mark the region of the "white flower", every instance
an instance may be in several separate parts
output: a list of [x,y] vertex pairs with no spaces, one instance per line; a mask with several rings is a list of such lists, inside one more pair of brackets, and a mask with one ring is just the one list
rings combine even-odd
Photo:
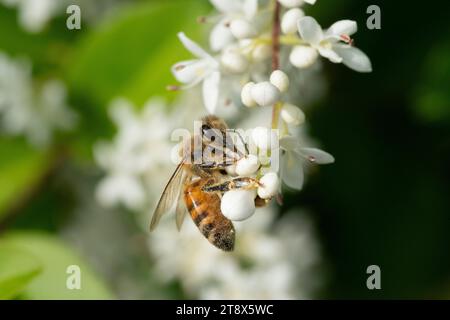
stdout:
[[54,79],[45,81],[41,86],[36,86],[32,78],[31,65],[26,61],[15,61],[0,52],[0,130],[14,136],[21,135],[25,136],[30,143],[38,147],[44,147],[52,142],[53,133],[56,131],[68,131],[75,126],[77,118],[75,114],[66,103],[67,94],[65,86],[61,81]]
[[256,31],[250,22],[244,19],[234,19],[230,24],[230,30],[233,35],[238,39],[245,39],[250,38],[256,35]]
[[298,68],[305,68],[309,67],[315,63],[318,57],[318,53],[317,50],[309,46],[302,45],[298,45],[293,48],[290,54],[289,59],[292,65],[293,65]]
[[219,12],[221,12],[222,16],[219,22],[213,28],[210,35],[210,46],[213,51],[219,51],[225,48],[238,38],[245,38],[255,33],[255,31],[251,24],[252,19],[255,17],[258,9],[258,0],[209,0]]
[[[317,267],[321,261],[320,249],[316,240],[313,226],[308,217],[298,212],[291,212],[283,216],[281,220],[275,222],[276,212],[273,207],[259,208],[249,221],[235,223],[237,238],[234,253],[225,253],[212,246],[201,234],[190,217],[187,217],[182,229],[179,233],[174,226],[174,222],[169,219],[162,221],[157,232],[152,233],[148,241],[149,249],[155,261],[155,271],[159,280],[165,283],[175,280],[179,281],[185,293],[189,298],[212,299],[308,299],[315,298],[315,293],[321,284],[321,273]],[[166,254],[171,251],[177,254]]]
[[96,196],[100,204],[105,207],[110,208],[122,204],[127,208],[134,210],[138,210],[142,208],[145,203],[146,193],[138,177],[124,173],[113,173],[109,176],[105,177],[99,184],[96,191]]
[[275,86],[271,83],[267,81],[263,81],[265,82],[258,83],[252,86],[251,93],[252,97],[257,104],[261,106],[270,106],[274,104],[279,100],[280,96],[280,90]]
[[284,7],[288,8],[292,8],[301,6],[305,3],[311,4],[311,5],[315,4],[316,0],[278,0]]
[[280,149],[282,150],[281,161],[281,177],[284,183],[288,186],[295,189],[302,190],[304,179],[304,169],[303,167],[306,162],[317,164],[329,164],[335,161],[334,157],[328,153],[319,149],[301,147],[298,139],[292,136],[286,136],[280,139]]
[[369,58],[360,50],[347,43],[352,43],[351,42],[350,36],[357,31],[357,25],[355,21],[347,20],[342,20],[335,23],[325,32],[314,18],[307,16],[299,20],[298,25],[299,32],[303,40],[305,41],[320,53],[320,55],[335,63],[342,63],[350,68],[360,72],[372,72],[372,67]]
[[288,90],[289,86],[289,79],[287,75],[283,71],[279,70],[274,70],[270,76],[270,81],[274,86],[278,88],[280,92],[284,92]]
[[169,174],[170,169],[167,163],[169,163],[172,147],[169,142],[171,131],[170,123],[173,123],[163,111],[163,102],[157,99],[150,100],[140,113],[136,113],[133,106],[125,99],[117,99],[111,104],[110,111],[111,117],[119,129],[112,142],[99,142],[94,145],[94,157],[98,165],[106,172],[106,176],[100,182],[97,189],[97,198],[101,204],[108,207],[121,204],[130,209],[135,210],[143,209],[148,203],[150,194],[148,191],[151,186],[156,189],[162,187],[163,182],[156,179],[154,177],[165,173]]
[[259,168],[260,167],[260,163],[258,157],[254,155],[250,154],[237,161],[235,171],[236,174],[242,176],[247,176],[255,174],[256,172]]
[[289,10],[283,15],[281,22],[281,29],[283,33],[288,34],[294,34],[297,32],[297,28],[298,22],[303,16],[304,18],[304,11],[298,8],[294,8]]
[[177,35],[187,50],[188,50],[198,59],[179,62],[172,67],[172,72],[178,81],[187,85],[183,88],[189,88],[203,82],[203,100],[206,108],[209,113],[214,114],[218,103],[220,78],[219,63],[209,54],[198,45],[181,32]]
[[241,100],[244,105],[248,107],[255,107],[257,104],[252,95],[251,91],[253,87],[255,84],[254,82],[250,82],[246,84],[245,84],[241,91]]
[[225,192],[221,199],[221,211],[224,216],[233,221],[241,221],[245,220],[249,218],[254,214],[256,209],[254,200],[256,195],[254,190],[232,190]]
[[304,123],[305,119],[305,115],[301,109],[294,105],[290,104],[284,104],[282,109],[280,113],[283,120],[288,124],[299,125]]
[[274,130],[268,129],[270,128],[260,126],[255,128],[251,130],[251,138],[256,147],[257,147],[261,150],[269,150],[274,148],[276,143],[278,140],[278,136],[276,131]]
[[224,51],[221,57],[221,62],[226,71],[237,74],[242,73],[247,70],[249,64],[248,61],[245,56],[240,53],[239,52],[239,51],[234,48],[228,48],[230,49]]
[[278,175],[274,172],[268,172],[258,181],[262,184],[258,187],[257,192],[258,196],[263,199],[270,199],[276,195],[278,193],[279,189],[279,182]]

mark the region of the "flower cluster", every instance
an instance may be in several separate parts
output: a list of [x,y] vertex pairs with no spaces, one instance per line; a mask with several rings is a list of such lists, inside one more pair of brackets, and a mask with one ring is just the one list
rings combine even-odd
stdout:
[[[206,23],[214,23],[210,33],[210,52],[202,48],[183,33],[178,35],[185,48],[194,55],[195,59],[177,63],[173,66],[172,71],[177,80],[184,84],[183,90],[202,83],[204,105],[209,113],[216,113],[220,104],[221,91],[224,87],[225,78],[232,78],[241,84],[250,78],[264,78],[264,66],[272,58],[276,70],[279,66],[279,60],[282,52],[289,53],[289,62],[299,69],[309,68],[316,63],[319,54],[334,63],[342,63],[359,72],[370,72],[372,68],[369,58],[360,50],[354,47],[351,36],[357,31],[356,21],[340,20],[324,31],[313,17],[307,16],[301,8],[305,3],[314,4],[316,0],[287,0],[271,1],[245,0],[209,0],[220,14],[200,19]],[[265,103],[271,102],[262,96],[267,91],[274,100],[276,95],[273,88],[264,81],[255,97]],[[233,100],[233,92],[224,92],[223,100]],[[244,105],[253,106],[253,99],[241,101]],[[274,15],[274,23],[269,23]]]
[[148,245],[155,258],[155,267],[161,281],[168,282],[178,279],[187,296],[202,299],[310,299],[316,296],[317,291],[321,286],[322,273],[319,267],[322,259],[312,223],[305,214],[296,211],[288,212],[281,220],[276,221],[276,211],[274,207],[266,207],[253,217],[251,223],[241,222],[234,225],[241,236],[233,253],[224,254],[212,246],[200,236],[197,228],[192,221],[186,221],[182,232],[178,234],[171,221],[164,221],[158,230],[148,240]]
[[[97,189],[97,200],[105,207],[120,205],[132,210],[143,210],[149,203],[149,198],[152,185],[155,181],[154,176],[166,171],[170,174],[169,169],[165,165],[168,161],[167,156],[171,154],[170,136],[172,128],[168,126],[161,126],[160,123],[174,123],[163,110],[165,105],[162,100],[153,99],[144,105],[142,113],[135,112],[132,103],[119,97],[110,105],[110,116],[118,128],[118,132],[112,142],[98,142],[94,147],[94,156],[101,168],[107,172],[108,176],[101,181]],[[158,184],[156,188],[162,188]]]
[[37,83],[32,79],[31,65],[28,61],[20,60],[13,60],[0,52],[0,130],[14,136],[21,135],[25,136],[29,142],[36,146],[43,147],[47,145],[51,142],[53,133],[59,130],[66,131],[72,129],[76,123],[77,118],[75,113],[66,105],[66,89],[63,83],[57,79],[46,80],[41,83]]
[[[210,0],[219,14],[199,19],[206,23],[214,23],[210,35],[210,51],[205,50],[183,33],[178,34],[182,44],[197,58],[177,63],[171,68],[175,78],[184,85],[176,88],[187,89],[202,83],[203,103],[210,114],[221,113],[221,109],[232,101],[239,108],[261,109],[273,108],[270,125],[254,128],[250,134],[252,142],[256,145],[256,153],[247,155],[236,164],[235,168],[228,168],[229,173],[241,177],[249,177],[258,181],[258,186],[251,190],[232,190],[224,194],[222,201],[222,213],[232,220],[241,220],[250,217],[255,209],[255,199],[259,198],[267,202],[280,192],[280,178],[288,186],[295,189],[301,189],[304,182],[303,163],[327,164],[334,162],[334,158],[329,154],[321,150],[304,146],[296,136],[294,127],[302,126],[305,121],[305,114],[303,110],[289,101],[290,93],[298,88],[298,83],[289,81],[292,75],[295,80],[295,74],[311,68],[319,62],[317,57],[321,56],[334,63],[342,63],[354,70],[361,72],[370,72],[372,68],[369,58],[360,50],[354,47],[351,36],[357,31],[356,21],[340,20],[324,30],[314,18],[306,15],[302,8],[305,3],[311,5],[315,4],[316,0],[287,0],[269,1],[247,0]],[[261,153],[265,159],[269,155],[279,155],[279,165],[270,164],[271,171],[267,170],[267,165],[262,164]],[[234,82],[232,86],[226,84]]]

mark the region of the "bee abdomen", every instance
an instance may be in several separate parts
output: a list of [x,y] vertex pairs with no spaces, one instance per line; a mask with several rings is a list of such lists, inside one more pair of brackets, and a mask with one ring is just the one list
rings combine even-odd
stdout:
[[232,222],[223,216],[220,210],[220,199],[216,194],[203,192],[199,188],[191,186],[191,187],[186,188],[184,196],[187,208],[194,222],[205,237],[210,242],[217,247],[225,251],[230,251],[234,250],[235,232]]

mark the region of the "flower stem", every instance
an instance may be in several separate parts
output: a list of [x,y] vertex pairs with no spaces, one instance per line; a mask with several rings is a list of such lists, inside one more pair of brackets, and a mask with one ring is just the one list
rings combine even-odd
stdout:
[[[281,6],[279,2],[275,0],[275,7],[273,16],[272,37],[272,70],[278,70],[280,66],[280,14]],[[279,115],[281,108],[281,103],[277,102],[273,107],[272,114],[272,129],[278,129]]]
[[273,17],[272,38],[272,70],[276,70],[279,69],[279,65],[280,61],[279,57],[280,53],[280,12],[281,6],[280,4],[277,0],[275,3],[275,7]]

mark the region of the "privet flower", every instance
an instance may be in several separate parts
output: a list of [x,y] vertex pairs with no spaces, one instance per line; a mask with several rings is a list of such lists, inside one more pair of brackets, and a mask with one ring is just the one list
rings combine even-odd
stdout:
[[355,21],[347,20],[342,20],[335,23],[327,30],[324,32],[321,27],[314,18],[308,16],[300,19],[298,23],[298,30],[303,40],[307,42],[310,46],[318,51],[320,55],[335,63],[342,63],[354,70],[360,72],[372,72],[372,67],[369,58],[360,50],[352,46],[352,41],[350,36],[357,32],[357,25]]
[[186,85],[183,89],[187,89],[203,82],[203,100],[206,108],[210,113],[214,113],[217,106],[219,95],[219,87],[221,75],[219,69],[219,63],[208,53],[197,44],[187,37],[184,33],[180,32],[178,36],[180,40],[188,51],[189,50],[197,59],[179,62],[172,67],[172,72],[178,81]]

